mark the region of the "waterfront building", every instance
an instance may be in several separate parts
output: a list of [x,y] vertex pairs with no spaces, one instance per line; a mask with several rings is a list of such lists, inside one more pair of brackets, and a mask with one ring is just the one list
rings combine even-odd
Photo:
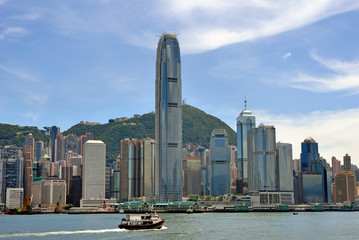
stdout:
[[24,145],[23,159],[24,169],[23,182],[24,194],[25,198],[26,196],[31,197],[31,184],[33,180],[33,172],[34,152],[34,141],[33,137],[31,133],[29,133],[25,140]]
[[248,186],[250,191],[278,191],[278,173],[276,161],[276,143],[275,130],[274,126],[266,126],[262,124],[248,132]]
[[183,160],[183,192],[184,196],[195,195],[200,194],[201,192],[201,179],[200,181],[201,173],[201,158],[199,157],[184,157]]
[[10,188],[15,189],[22,188],[23,184],[22,173],[23,159],[23,155],[22,151],[20,147],[10,146],[6,146],[2,149],[0,149],[0,202],[5,203],[7,198],[7,189]]
[[255,128],[255,117],[252,113],[252,112],[247,109],[247,102],[245,99],[245,108],[240,114],[237,118],[236,122],[237,128],[237,160],[238,178],[241,179],[247,180],[248,176],[248,145],[248,132],[254,128]]
[[154,196],[154,173],[155,141],[149,138],[146,138],[142,140],[132,139],[133,140],[127,139],[121,140],[120,167],[120,202],[126,202],[135,198],[145,197],[146,201],[150,201],[150,197]]
[[85,143],[84,149],[83,164],[82,194],[83,199],[105,199],[105,177],[106,155],[106,145],[102,141],[98,140],[90,140]]
[[66,204],[66,198],[67,200],[66,191],[66,184],[65,180],[61,180],[56,178],[47,179],[35,178],[32,184],[33,191],[34,189],[33,194],[32,202],[33,206],[36,206],[50,208],[57,206],[56,205],[58,201],[60,205],[62,205]]
[[156,184],[155,189],[157,202],[169,202],[182,201],[183,192],[182,165],[182,89],[180,52],[179,43],[176,35],[172,33],[165,33],[161,35],[158,44],[156,66],[156,93],[155,120],[156,158],[155,156],[156,164],[155,174]]
[[23,195],[23,188],[7,188],[6,191],[6,205],[8,209],[21,208],[22,208],[24,200]]
[[353,170],[351,168],[351,155],[350,157],[347,153],[343,158],[344,166],[344,171],[349,171]]
[[354,174],[350,171],[340,171],[335,177],[335,202],[340,203],[347,201],[351,203],[355,202],[356,188],[356,178]]
[[277,149],[276,153],[278,165],[278,171],[279,179],[278,183],[279,185],[279,189],[277,189],[281,192],[292,192],[294,191],[293,180],[293,170],[292,149],[292,144],[286,143],[279,143],[281,142],[277,143]]
[[71,180],[70,181],[70,186],[69,199],[68,203],[74,204],[72,205],[75,207],[80,207],[80,200],[82,197],[82,180],[80,176],[73,176]]
[[230,150],[228,142],[228,137],[227,133],[225,129],[214,129],[211,136],[210,147],[210,177],[211,181],[210,182],[211,192],[210,192],[212,196],[224,195],[225,194],[230,195]]
[[120,197],[120,170],[115,170],[113,173],[111,180],[111,198],[115,198],[118,204],[119,203],[121,202]]
[[339,160],[338,161],[334,155],[332,158],[332,177],[334,178],[340,171],[341,162]]
[[209,150],[204,148],[199,148],[199,153],[201,161],[201,194],[202,196],[211,194],[210,193],[209,174],[209,167],[207,163],[207,157],[209,153]]
[[305,203],[331,203],[331,177],[330,166],[327,165],[325,158],[319,157],[318,144],[313,138],[309,137],[302,142],[301,163],[302,161],[302,179],[301,186],[303,195],[301,200]]

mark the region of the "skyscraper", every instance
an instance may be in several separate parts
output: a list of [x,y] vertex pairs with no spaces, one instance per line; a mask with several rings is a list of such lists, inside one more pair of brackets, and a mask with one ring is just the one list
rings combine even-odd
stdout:
[[56,126],[52,126],[51,129],[51,138],[50,142],[51,146],[51,162],[55,162],[56,158],[56,139],[58,134],[60,134],[60,128]]
[[279,180],[278,182],[279,186],[279,191],[284,192],[292,192],[294,191],[293,180],[293,170],[292,149],[292,144],[286,143],[277,143],[277,156]]
[[240,114],[237,118],[237,158],[238,178],[241,179],[247,179],[248,177],[248,153],[247,146],[248,138],[247,140],[248,131],[252,130],[255,126],[255,116],[251,114],[253,113],[251,111],[247,110],[247,102],[245,99],[245,108]]
[[85,143],[84,150],[83,168],[82,195],[83,199],[105,199],[105,177],[106,155],[106,145],[102,141],[96,140],[90,140]]
[[338,161],[334,155],[332,158],[332,176],[335,177],[337,173],[338,174],[340,171],[340,166],[341,164],[339,160]]
[[33,179],[33,166],[32,166],[34,159],[34,139],[31,133],[29,133],[29,134],[26,138],[24,144],[23,158],[24,168],[24,174],[23,178],[24,184],[23,182],[24,192],[24,196],[27,197],[25,196],[31,197],[31,186]]
[[341,203],[345,202],[343,201],[355,202],[356,183],[356,179],[354,174],[350,171],[340,171],[335,177],[335,198],[336,202]]
[[248,132],[248,182],[249,190],[254,191],[278,191],[278,174],[276,160],[276,145],[275,130],[274,126],[266,126],[262,124]]
[[230,195],[230,150],[228,141],[228,137],[227,133],[225,129],[214,129],[211,136],[210,147],[210,179],[211,195],[214,196],[227,194]]
[[165,33],[161,35],[158,44],[156,66],[156,86],[155,127],[156,149],[156,164],[155,174],[156,184],[155,189],[157,202],[167,202],[182,201],[182,187],[183,183],[182,176],[182,92],[181,69],[181,64],[179,43],[175,34],[171,33]]
[[[319,169],[315,170],[315,166],[316,165],[318,164],[319,158],[318,147],[318,143],[311,137],[307,137],[301,144],[301,162],[302,172],[308,172],[306,171],[314,172],[319,171]],[[312,168],[314,168],[314,169],[309,169],[311,162],[312,164]]]
[[344,162],[344,171],[351,171],[351,155],[350,157],[347,153],[343,158]]

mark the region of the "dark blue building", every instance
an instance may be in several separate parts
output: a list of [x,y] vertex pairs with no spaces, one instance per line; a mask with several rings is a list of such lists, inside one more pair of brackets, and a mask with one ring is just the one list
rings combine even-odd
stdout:
[[303,141],[301,144],[301,164],[302,172],[321,173],[320,166],[318,165],[320,161],[319,162],[318,144],[313,138],[309,137]]

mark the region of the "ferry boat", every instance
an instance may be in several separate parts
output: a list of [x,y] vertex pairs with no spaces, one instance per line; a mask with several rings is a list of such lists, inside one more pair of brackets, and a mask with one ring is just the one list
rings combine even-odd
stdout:
[[154,229],[160,229],[164,223],[165,219],[160,217],[157,213],[150,213],[143,216],[134,216],[126,215],[126,218],[123,218],[118,226],[119,228],[124,229],[133,230]]

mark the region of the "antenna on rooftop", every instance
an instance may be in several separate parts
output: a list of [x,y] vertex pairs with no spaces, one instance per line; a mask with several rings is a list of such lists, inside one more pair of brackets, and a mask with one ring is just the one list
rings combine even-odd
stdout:
[[245,96],[245,101],[244,99],[245,107],[245,111],[247,109],[247,105],[246,94]]

